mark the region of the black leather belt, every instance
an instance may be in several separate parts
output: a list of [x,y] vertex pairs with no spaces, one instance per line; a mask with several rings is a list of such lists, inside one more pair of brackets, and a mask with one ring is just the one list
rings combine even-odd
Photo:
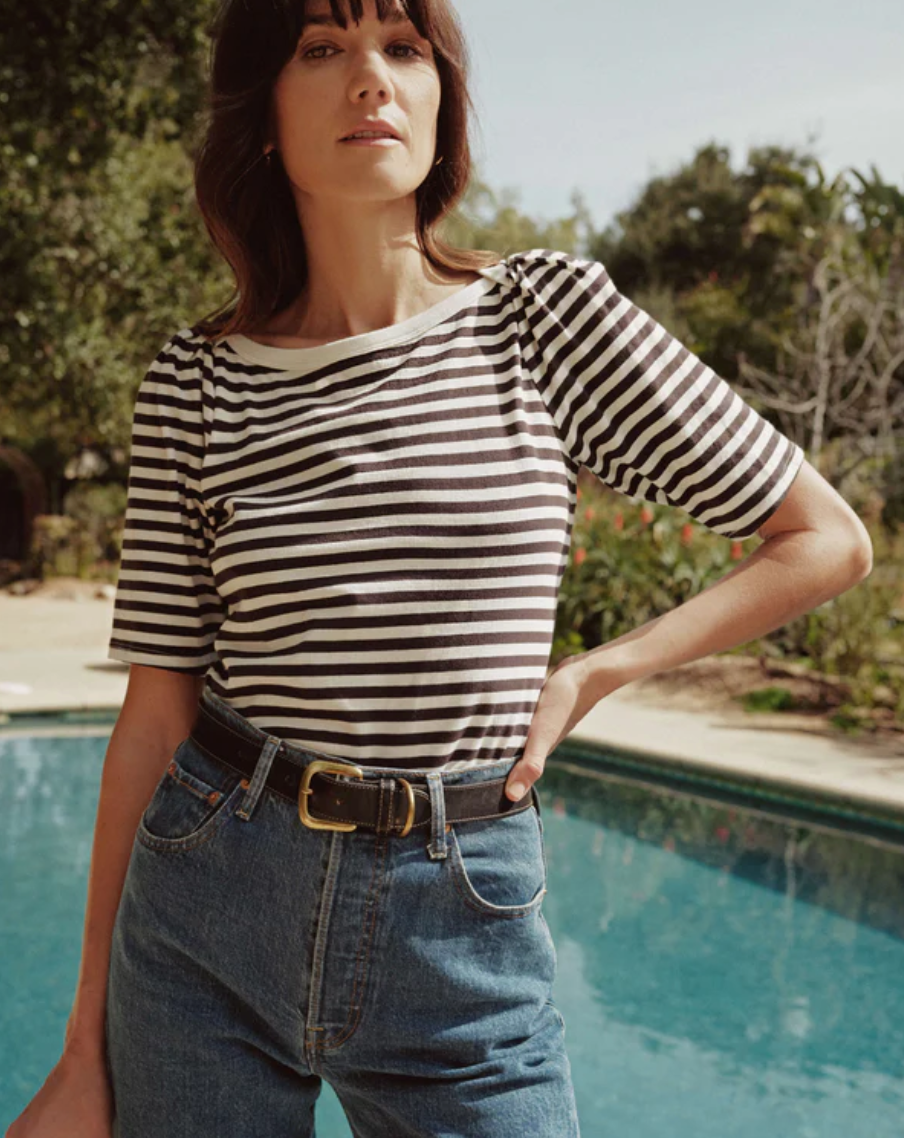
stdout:
[[[432,812],[425,776],[365,778],[363,771],[352,763],[315,758],[302,766],[285,755],[283,743],[275,753],[264,785],[298,807],[300,820],[311,829],[353,831],[360,825],[382,834],[405,836],[413,829],[430,825]],[[486,820],[540,805],[533,785],[519,801],[509,799],[504,790],[509,774],[502,778],[474,783],[444,785],[446,823]],[[196,744],[215,759],[251,779],[263,747],[212,716],[201,703],[190,735]]]

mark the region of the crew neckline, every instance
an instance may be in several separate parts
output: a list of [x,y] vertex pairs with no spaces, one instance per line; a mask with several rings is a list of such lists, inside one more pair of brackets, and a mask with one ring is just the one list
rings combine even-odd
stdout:
[[248,362],[257,363],[284,370],[305,370],[331,363],[350,355],[388,347],[407,340],[428,329],[437,325],[508,278],[504,265],[500,263],[475,270],[481,274],[479,278],[419,313],[403,321],[378,329],[318,345],[304,348],[288,348],[262,344],[241,333],[234,333],[222,339],[237,355]]

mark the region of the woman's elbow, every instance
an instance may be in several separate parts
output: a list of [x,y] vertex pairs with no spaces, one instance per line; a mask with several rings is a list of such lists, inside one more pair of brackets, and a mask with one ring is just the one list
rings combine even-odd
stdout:
[[866,579],[871,573],[873,566],[873,545],[869,532],[857,516],[851,513],[840,516],[837,521],[823,531],[828,543],[826,556],[837,565],[842,584],[840,591],[845,591]]
[[857,541],[851,543],[850,556],[852,571],[856,577],[854,583],[858,583],[868,577],[873,567],[873,547],[871,538],[867,530],[861,523],[862,534]]

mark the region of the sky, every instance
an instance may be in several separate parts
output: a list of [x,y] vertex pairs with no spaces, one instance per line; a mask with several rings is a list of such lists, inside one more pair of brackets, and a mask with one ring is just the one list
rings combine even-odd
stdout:
[[478,174],[497,192],[516,189],[519,209],[542,221],[570,215],[572,191],[580,188],[597,230],[629,207],[652,177],[668,174],[710,141],[728,148],[732,169],[741,170],[752,145],[811,145],[829,180],[851,165],[869,176],[873,163],[885,180],[904,187],[904,3],[900,0],[762,0],[757,4],[710,0],[634,0],[616,5],[605,0],[452,0],[466,33],[472,58],[472,92],[478,125],[472,136]]

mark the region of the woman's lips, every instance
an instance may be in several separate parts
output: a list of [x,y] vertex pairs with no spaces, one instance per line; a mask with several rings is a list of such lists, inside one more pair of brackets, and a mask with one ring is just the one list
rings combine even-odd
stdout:
[[346,145],[369,146],[387,146],[399,144],[400,140],[395,138],[387,137],[375,137],[373,138],[356,138],[342,139],[339,141]]

